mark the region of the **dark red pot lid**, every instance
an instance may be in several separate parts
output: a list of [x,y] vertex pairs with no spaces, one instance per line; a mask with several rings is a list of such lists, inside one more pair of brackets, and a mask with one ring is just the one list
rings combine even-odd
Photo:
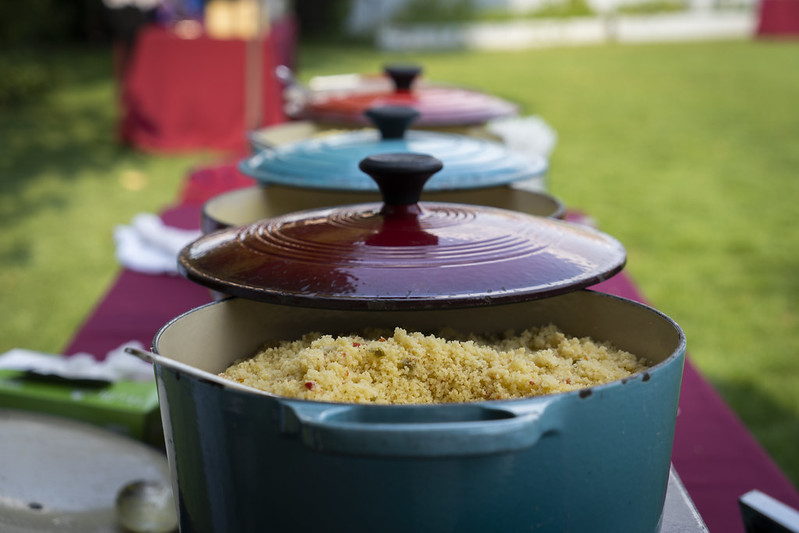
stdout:
[[453,86],[425,84],[415,88],[414,80],[421,72],[421,68],[414,65],[390,65],[385,68],[386,74],[391,77],[394,84],[394,90],[362,92],[345,95],[330,95],[317,97],[306,104],[298,116],[319,122],[344,125],[369,125],[368,121],[363,115],[367,109],[384,106],[400,106],[411,107],[419,111],[420,116],[416,123],[417,127],[435,127],[460,126],[482,124],[491,119],[517,115],[518,106],[503,99],[481,92]]
[[235,228],[206,235],[183,249],[179,257],[180,272],[189,279],[225,294],[274,303],[316,307],[351,309],[419,309],[480,306],[543,298],[589,286],[620,272],[626,260],[625,248],[611,236],[584,226],[503,209],[450,203],[418,202],[425,181],[442,167],[440,161],[426,154],[378,154],[362,160],[360,167],[378,183],[385,203],[360,204],[300,212],[265,220],[242,228]]

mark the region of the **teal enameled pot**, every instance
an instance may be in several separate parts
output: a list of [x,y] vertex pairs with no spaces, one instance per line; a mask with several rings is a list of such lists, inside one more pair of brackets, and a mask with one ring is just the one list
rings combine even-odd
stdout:
[[[383,195],[383,204],[359,204],[300,212],[207,234],[182,249],[178,267],[188,279],[232,296],[186,313],[163,327],[154,339],[152,354],[139,354],[154,363],[167,447],[182,532],[500,532],[653,533],[659,530],[667,485],[685,348],[684,334],[670,318],[644,305],[585,289],[621,271],[627,254],[619,241],[597,230],[565,221],[483,206],[419,201],[424,184],[441,166],[439,159],[423,154],[380,154],[364,159],[359,167],[376,181]],[[572,392],[507,401],[419,405],[352,404],[291,399],[255,390],[217,376],[234,361],[253,355],[264,342],[295,339],[308,332],[347,334],[367,328],[394,328],[434,333],[447,326],[463,333],[497,333],[553,323],[567,334],[607,341],[654,363],[649,369],[622,380]]]
[[[664,314],[635,302],[583,289],[553,297],[489,307],[408,311],[344,310],[278,305],[236,298],[219,301],[186,313],[163,327],[153,342],[153,354],[138,354],[154,362],[170,466],[179,508],[181,532],[281,532],[290,531],[361,532],[658,532],[667,484],[686,343],[681,328]],[[410,330],[433,331],[444,325],[475,333],[516,329],[553,322],[567,333],[607,341],[655,362],[653,368],[629,378],[585,390],[510,401],[408,406],[325,403],[283,398],[241,386],[216,376],[233,361],[252,354],[265,340],[295,338],[310,330],[341,334],[357,327],[400,325]]]
[[537,153],[519,154],[498,141],[455,134],[408,129],[420,114],[412,108],[387,106],[369,109],[366,114],[373,122],[374,128],[335,133],[259,151],[239,162],[238,169],[263,185],[278,185],[305,190],[363,192],[378,192],[378,186],[359,167],[360,160],[376,154],[397,153],[418,153],[431,154],[442,161],[443,167],[425,186],[425,192],[474,190],[524,183],[528,184],[542,182],[549,166],[549,160]]

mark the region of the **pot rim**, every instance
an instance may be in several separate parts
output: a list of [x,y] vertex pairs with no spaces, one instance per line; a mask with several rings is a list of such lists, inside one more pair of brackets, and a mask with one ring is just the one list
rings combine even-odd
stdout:
[[[273,191],[278,194],[284,194],[288,192],[295,192],[294,188],[277,184],[255,184],[225,192],[208,199],[202,204],[201,213],[203,229],[210,228],[206,233],[236,226],[225,219],[226,209],[236,206],[247,206],[248,201],[261,200],[255,196]],[[547,214],[522,211],[537,216],[565,220],[567,211],[564,203],[557,197],[544,190],[535,190],[513,185],[507,185],[487,187],[479,190],[453,191],[432,191],[427,193],[428,201],[440,201],[436,197],[457,194],[468,194],[481,192],[485,190],[492,192],[498,190],[506,191],[510,194],[529,198],[544,205],[551,207],[551,213]],[[309,191],[312,194],[336,196],[345,194],[352,197],[362,196],[368,198],[377,197],[379,193],[375,191],[358,190],[360,191]],[[467,204],[470,202],[459,200],[459,203]],[[303,210],[315,208],[303,208]]]
[[573,292],[586,292],[610,299],[620,301],[650,313],[669,324],[677,334],[678,344],[666,358],[643,371],[634,374],[628,377],[590,387],[563,392],[539,395],[521,398],[444,403],[420,404],[382,404],[312,400],[283,396],[244,385],[228,380],[210,372],[173,359],[158,352],[159,340],[170,327],[187,316],[208,307],[218,305],[231,300],[247,300],[242,298],[229,297],[196,307],[179,315],[160,328],[153,339],[150,352],[127,347],[127,352],[153,364],[156,371],[158,367],[164,367],[190,375],[202,382],[248,395],[263,396],[283,402],[295,402],[305,405],[317,404],[331,407],[356,405],[362,407],[387,409],[434,409],[442,406],[479,405],[498,406],[502,404],[517,404],[521,402],[553,401],[573,396],[586,396],[585,391],[598,392],[637,380],[648,381],[653,373],[657,373],[685,355],[687,343],[684,331],[674,320],[664,313],[647,304],[630,299],[589,289],[582,289]]

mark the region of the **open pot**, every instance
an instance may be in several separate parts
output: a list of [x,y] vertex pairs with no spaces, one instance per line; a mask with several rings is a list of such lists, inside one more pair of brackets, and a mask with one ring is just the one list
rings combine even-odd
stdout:
[[[611,236],[561,221],[488,208],[418,202],[418,192],[436,168],[426,156],[410,157],[411,164],[395,173],[390,166],[408,156],[379,156],[363,166],[380,182],[385,203],[299,213],[207,235],[184,249],[179,262],[184,275],[211,288],[246,298],[228,298],[191,311],[168,323],[155,337],[152,354],[138,354],[154,363],[169,459],[183,532],[209,531],[569,532],[659,531],[668,479],[675,421],[686,343],[680,327],[662,313],[639,303],[583,289],[620,271],[625,261],[624,249]],[[653,362],[651,368],[625,379],[572,392],[520,399],[455,404],[381,405],[320,402],[286,398],[242,386],[217,375],[235,360],[252,355],[265,341],[296,338],[310,331],[343,335],[367,327],[396,327],[431,333],[445,326],[464,332],[489,333],[554,323],[567,334],[605,341]]]
[[[152,345],[169,460],[179,504],[181,531],[241,531],[540,532],[656,532],[661,518],[667,483],[686,340],[677,325],[659,312],[636,303],[588,290],[535,301],[474,309],[414,311],[350,311],[284,306],[235,298],[214,303],[182,315],[161,330]],[[464,331],[490,332],[551,322],[558,324],[566,333],[605,340],[657,363],[645,373],[591,389],[511,401],[490,401],[471,404],[398,406],[325,403],[282,398],[247,388],[215,376],[236,359],[253,354],[265,340],[293,338],[312,330],[341,334],[359,326],[402,326],[411,330],[427,330],[445,325]]]

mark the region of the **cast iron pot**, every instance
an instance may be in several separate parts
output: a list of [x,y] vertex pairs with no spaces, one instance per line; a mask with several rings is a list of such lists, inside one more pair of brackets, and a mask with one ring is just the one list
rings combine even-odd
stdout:
[[379,186],[357,167],[364,153],[407,152],[432,149],[445,153],[444,169],[432,183],[426,184],[425,200],[500,207],[539,216],[561,218],[565,217],[565,208],[559,200],[541,190],[548,164],[545,158],[538,156],[523,157],[505,148],[501,143],[459,135],[417,131],[408,129],[420,113],[410,107],[379,107],[367,110],[366,114],[375,126],[374,130],[338,133],[317,139],[299,140],[281,147],[267,148],[240,162],[239,170],[260,181],[262,185],[233,191],[214,197],[204,204],[202,212],[202,230],[207,233],[230,227],[242,226],[278,215],[315,208],[376,201],[380,200]]
[[368,109],[365,114],[375,127],[355,131],[335,133],[324,137],[304,140],[260,151],[240,161],[238,167],[240,171],[265,185],[279,185],[307,190],[378,192],[377,184],[359,169],[359,164],[364,158],[382,153],[432,153],[443,162],[443,168],[425,187],[426,191],[454,191],[520,184],[542,183],[549,166],[546,157],[532,153],[523,155],[513,151],[501,142],[449,133],[422,131],[408,128],[421,115],[414,108],[400,106],[382,106]]
[[[660,312],[635,302],[582,289],[548,298],[487,307],[412,311],[343,310],[288,306],[231,298],[190,311],[167,324],[154,338],[152,354],[137,353],[154,363],[167,445],[182,532],[316,531],[369,532],[658,532],[666,492],[686,340],[679,326]],[[427,405],[371,405],[317,402],[277,397],[217,377],[231,362],[254,353],[265,340],[294,338],[312,330],[338,334],[370,326],[432,331],[442,326],[478,333],[516,329],[553,322],[567,333],[607,341],[657,363],[647,371],[619,381],[578,391],[509,401]]]
[[[666,489],[685,346],[684,334],[672,320],[643,305],[584,289],[620,271],[627,257],[622,245],[610,236],[583,226],[491,207],[419,201],[424,184],[443,164],[425,154],[378,154],[361,161],[360,168],[378,182],[384,202],[300,212],[206,235],[183,249],[178,264],[186,278],[235,296],[191,311],[165,326],[156,336],[149,359],[155,366],[167,445],[183,531],[213,531],[482,532],[493,531],[656,532],[660,526]],[[569,334],[608,341],[655,363],[650,369],[623,380],[573,392],[508,401],[420,405],[363,405],[281,398],[224,380],[216,375],[235,360],[252,355],[266,341],[296,338],[309,331],[341,334],[369,327],[400,327],[429,333],[448,326],[463,332],[486,333],[521,329],[552,322]]]

